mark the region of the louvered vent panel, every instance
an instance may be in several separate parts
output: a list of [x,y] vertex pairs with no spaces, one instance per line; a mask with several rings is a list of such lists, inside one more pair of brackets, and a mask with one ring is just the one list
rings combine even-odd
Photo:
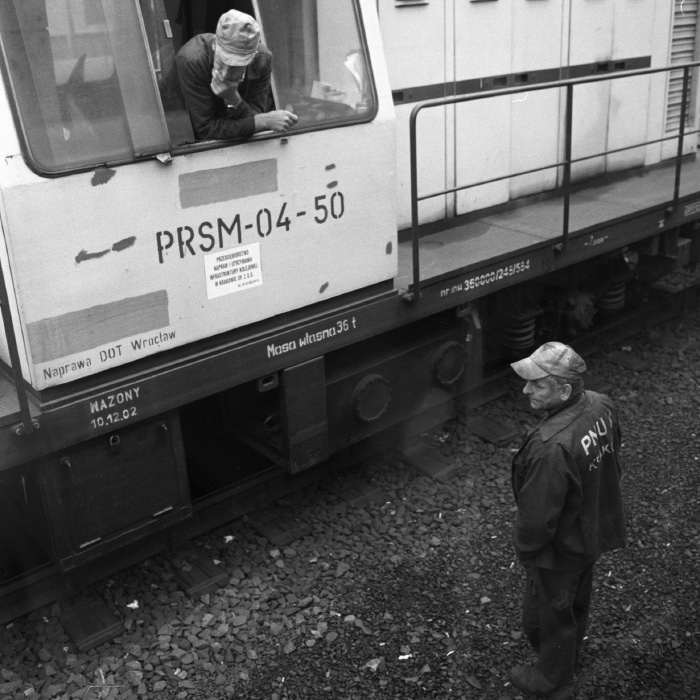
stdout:
[[[671,64],[680,64],[693,61],[695,57],[696,25],[697,27],[699,0],[675,0],[675,7],[673,31],[671,50]],[[683,71],[670,71],[666,121],[666,133],[679,131],[683,88]],[[691,121],[691,117],[688,100],[686,106],[686,127]]]

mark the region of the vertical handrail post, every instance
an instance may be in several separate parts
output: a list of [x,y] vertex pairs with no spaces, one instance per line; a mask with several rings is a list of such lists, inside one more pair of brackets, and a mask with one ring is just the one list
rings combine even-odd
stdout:
[[567,84],[566,89],[565,128],[565,142],[563,188],[564,192],[563,213],[563,222],[561,252],[566,251],[568,246],[570,215],[571,175],[572,145],[573,111],[573,84]]
[[408,300],[415,302],[420,298],[420,274],[418,216],[418,191],[417,150],[416,122],[421,106],[417,105],[412,111],[410,117],[410,167],[411,189],[411,214],[412,248],[413,290],[412,295],[408,295]]
[[33,432],[34,428],[30,411],[27,393],[21,368],[21,364],[14,326],[9,305],[9,297],[2,268],[0,266],[0,307],[2,319],[4,325],[12,372],[22,423],[17,434],[29,434]]
[[683,148],[684,134],[685,136],[686,108],[688,95],[690,70],[689,66],[685,66],[683,70],[683,83],[682,98],[677,152],[675,173],[674,196],[673,205],[675,210],[680,194],[681,168],[682,164]]

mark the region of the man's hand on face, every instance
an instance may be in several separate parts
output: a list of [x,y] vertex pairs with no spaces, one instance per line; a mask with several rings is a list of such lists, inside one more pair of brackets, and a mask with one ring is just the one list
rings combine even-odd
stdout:
[[238,83],[232,84],[224,80],[220,72],[216,71],[212,71],[212,80],[210,84],[210,87],[214,95],[218,96],[225,101],[227,105],[235,106],[239,103],[241,99],[237,92]]
[[215,58],[212,70],[212,80],[210,84],[210,88],[215,95],[223,99],[228,106],[236,107],[241,102],[241,98],[238,92],[238,87],[245,76],[245,67],[229,66],[219,61]]

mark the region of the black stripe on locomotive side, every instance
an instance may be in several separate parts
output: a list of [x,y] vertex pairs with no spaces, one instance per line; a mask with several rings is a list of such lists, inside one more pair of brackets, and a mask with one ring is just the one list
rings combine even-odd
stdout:
[[551,82],[556,80],[614,73],[622,71],[643,69],[651,66],[651,56],[637,57],[553,68],[484,77],[458,81],[454,83],[441,83],[405,88],[392,91],[393,103],[397,105],[413,103],[436,99],[485,91],[524,86],[538,83]]

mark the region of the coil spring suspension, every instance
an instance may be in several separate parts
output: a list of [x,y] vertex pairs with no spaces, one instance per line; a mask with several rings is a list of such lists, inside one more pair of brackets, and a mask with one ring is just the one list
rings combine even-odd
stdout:
[[626,299],[626,280],[617,280],[612,283],[605,292],[598,300],[598,309],[602,312],[608,314],[613,314],[620,311],[624,308]]
[[529,313],[518,317],[508,317],[503,319],[503,323],[501,331],[501,345],[505,355],[510,358],[520,358],[529,353],[535,344],[536,322],[536,316],[540,314]]

